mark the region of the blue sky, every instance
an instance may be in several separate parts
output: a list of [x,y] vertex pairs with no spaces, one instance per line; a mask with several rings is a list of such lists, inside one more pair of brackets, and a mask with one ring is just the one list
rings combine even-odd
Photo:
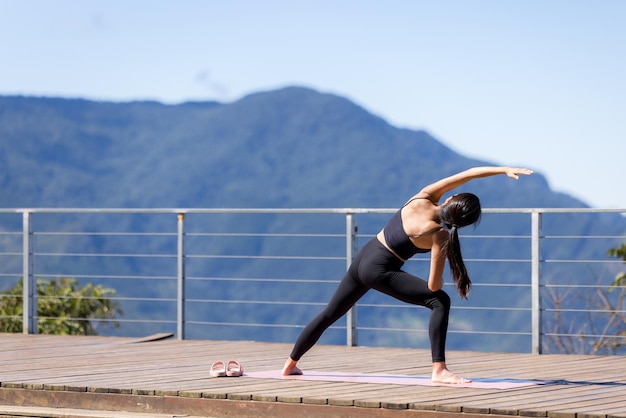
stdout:
[[360,0],[229,0],[0,0],[0,93],[122,101],[150,99],[168,103],[196,100],[234,101],[247,94],[296,84],[344,96],[396,126],[426,130],[459,153],[499,164],[528,166],[545,175],[554,190],[569,193],[596,208],[626,208],[626,188],[623,184],[626,145],[626,0],[439,0]]

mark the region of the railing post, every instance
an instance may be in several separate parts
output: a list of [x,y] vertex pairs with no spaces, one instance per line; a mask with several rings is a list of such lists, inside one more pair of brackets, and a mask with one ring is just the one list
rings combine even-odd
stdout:
[[185,265],[184,260],[184,225],[185,213],[178,213],[178,229],[177,236],[178,240],[177,247],[177,340],[184,340],[185,308],[185,273],[184,269]]
[[37,312],[37,293],[36,280],[34,277],[32,265],[32,242],[31,238],[32,234],[31,225],[31,213],[26,211],[23,215],[23,276],[22,280],[23,284],[23,334],[37,334],[37,322],[36,318]]
[[539,211],[531,211],[531,301],[532,341],[532,354],[542,354],[542,317],[541,294],[541,251],[540,244],[542,215]]
[[[358,228],[354,218],[354,214],[348,212],[346,215],[346,268],[349,268],[353,260],[356,253],[357,244],[356,243]],[[347,312],[347,324],[346,328],[347,332],[347,346],[358,346],[357,323],[357,308],[356,304]]]

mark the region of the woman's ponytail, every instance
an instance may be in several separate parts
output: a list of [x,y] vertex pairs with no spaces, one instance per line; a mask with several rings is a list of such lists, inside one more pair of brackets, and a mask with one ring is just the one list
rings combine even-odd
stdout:
[[458,225],[452,225],[452,226],[446,246],[446,253],[450,267],[453,280],[457,287],[458,292],[461,297],[467,299],[471,286],[471,281],[468,274],[462,257],[458,232]]
[[462,256],[458,232],[459,228],[479,222],[481,215],[481,207],[478,197],[470,193],[461,193],[453,196],[451,199],[441,206],[440,213],[441,220],[450,231],[448,240],[445,245],[445,251],[450,267],[453,280],[457,287],[458,292],[461,297],[467,299],[471,286],[471,281],[467,272]]

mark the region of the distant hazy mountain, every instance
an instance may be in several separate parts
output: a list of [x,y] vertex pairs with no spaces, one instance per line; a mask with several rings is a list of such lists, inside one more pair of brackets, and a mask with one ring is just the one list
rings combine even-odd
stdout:
[[[233,103],[188,103],[170,106],[152,102],[111,103],[72,99],[21,97],[0,97],[0,207],[11,207],[396,207],[427,182],[477,164],[500,163],[472,160],[456,153],[425,132],[397,128],[344,98],[303,88],[293,87],[275,91],[253,94]],[[569,196],[551,191],[541,173],[517,183],[492,178],[472,186],[480,194],[484,207],[584,207],[584,203]]]
[[[478,161],[456,153],[426,132],[397,128],[344,98],[304,88],[294,87],[253,94],[232,103],[198,102],[169,106],[154,102],[111,103],[76,99],[0,96],[0,207],[173,208],[260,208],[371,207],[396,208],[427,183],[475,165],[502,164],[498,161]],[[552,190],[540,172],[515,182],[502,176],[485,179],[464,186],[480,196],[484,207],[586,207],[584,202]],[[582,220],[563,216],[549,223],[549,228],[574,236],[592,231],[595,236],[624,234],[626,222],[620,215],[589,215]],[[145,263],[116,259],[111,268],[88,259],[68,267],[68,260],[57,262],[63,272],[81,271],[91,277],[101,274],[154,274]],[[256,297],[276,299],[276,288],[235,283],[211,283],[210,291],[199,282],[194,285],[195,294],[234,294],[237,298]],[[594,245],[572,240],[545,248],[546,256],[565,253],[569,257],[604,256],[613,241]],[[519,257],[519,243],[507,241],[466,246],[468,254],[481,258],[490,253],[505,258]],[[528,298],[506,289],[482,288],[471,295],[475,301],[510,300],[510,306],[527,304]],[[528,216],[518,221],[485,221],[480,233],[528,234]],[[264,270],[258,260],[235,265],[212,265],[211,276],[233,274],[244,278]],[[471,270],[476,277],[495,277],[503,283],[527,279],[527,270],[504,266],[487,271]],[[242,322],[251,317],[292,318],[293,310],[247,312],[236,310]],[[141,288],[141,296],[156,295],[171,297],[171,287],[152,283]],[[248,240],[235,246],[271,254],[271,243]],[[136,296],[139,292],[124,280],[114,283],[120,296]],[[310,297],[318,291],[324,301],[326,291],[291,288],[289,298]],[[201,319],[218,312],[206,303],[188,315]],[[250,227],[268,232],[279,220],[273,218]],[[155,317],[165,315],[155,307],[124,307],[125,311],[151,311]],[[82,244],[84,248],[107,249],[103,238]],[[51,237],[56,252],[70,247],[62,238]],[[82,219],[72,219],[72,229],[93,230]],[[360,312],[362,320],[380,320],[380,313]],[[298,274],[306,276],[308,271],[319,272],[319,266],[298,267]],[[266,339],[268,334],[249,333],[245,338]],[[528,327],[526,318],[513,318],[520,328]],[[129,222],[129,227],[140,231],[149,225]],[[467,348],[466,341],[453,342],[453,348]],[[55,229],[69,228],[55,217]],[[281,338],[290,341],[294,336],[280,331]],[[489,349],[509,349],[505,342]],[[314,246],[308,246],[300,253],[315,252]],[[223,311],[224,316],[235,317],[232,311]],[[157,239],[147,243],[158,249]],[[482,319],[493,320],[488,311]],[[304,322],[311,314],[301,313]]]

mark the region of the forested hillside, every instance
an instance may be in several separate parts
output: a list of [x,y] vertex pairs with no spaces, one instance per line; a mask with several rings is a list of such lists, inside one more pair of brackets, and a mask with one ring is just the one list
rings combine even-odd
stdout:
[[[0,97],[0,207],[339,207],[352,206],[395,207],[426,182],[476,164],[508,162],[489,162],[472,160],[456,153],[425,132],[396,128],[344,98],[296,87],[254,94],[233,103],[191,103],[168,105],[151,102],[112,103],[72,99],[17,97]],[[540,174],[514,185],[500,179],[491,179],[479,185],[484,206],[513,207],[553,206],[582,207],[583,203],[568,196],[553,192]]]

